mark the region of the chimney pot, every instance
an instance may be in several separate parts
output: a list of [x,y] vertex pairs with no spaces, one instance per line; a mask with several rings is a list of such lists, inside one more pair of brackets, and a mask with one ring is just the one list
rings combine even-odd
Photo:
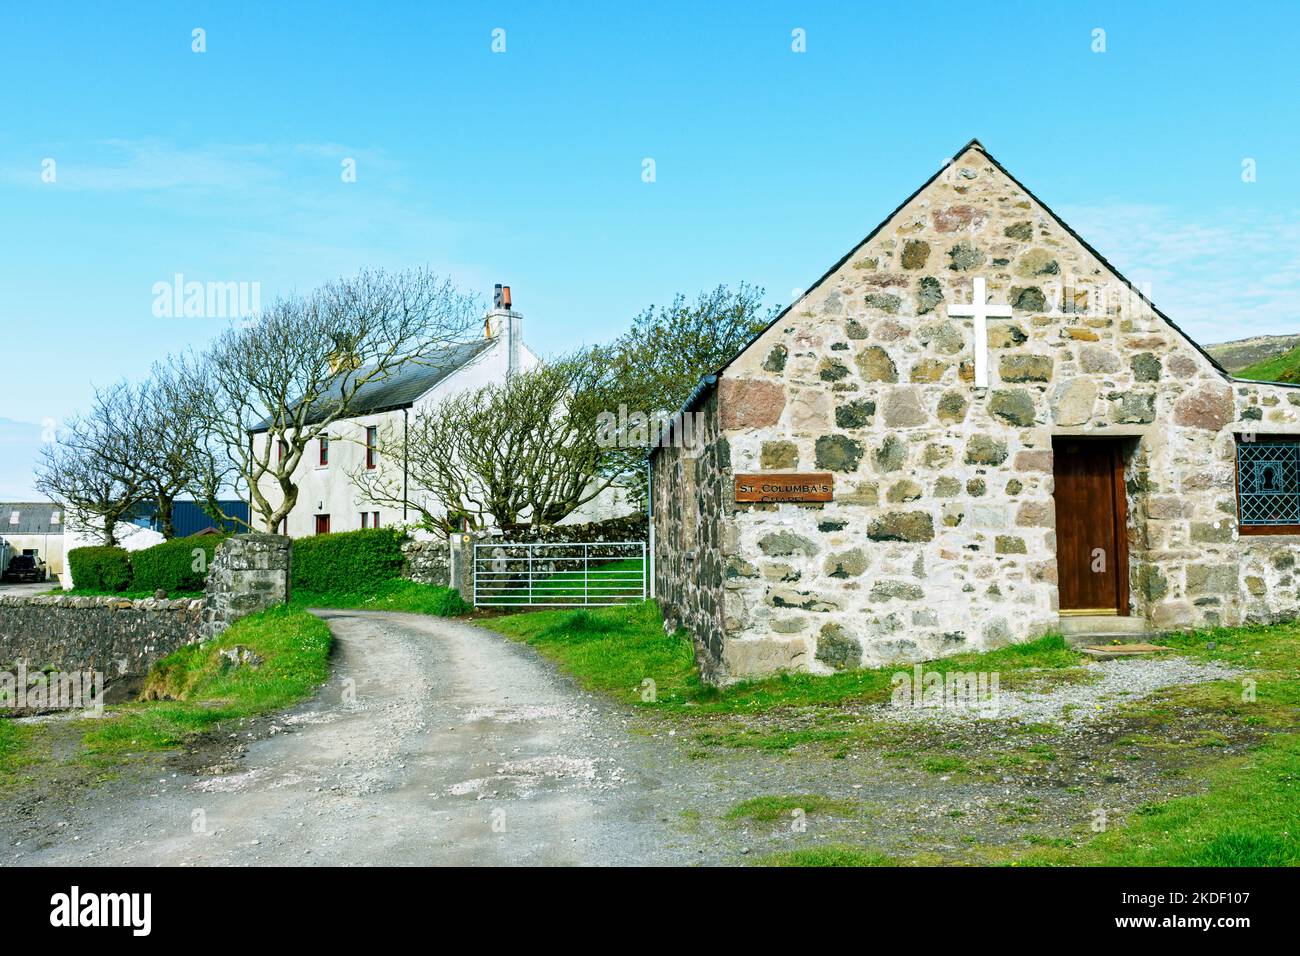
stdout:
[[507,311],[511,309],[511,294],[509,286],[501,286],[501,307]]
[[498,309],[502,308],[502,291],[503,287],[501,283],[496,283],[494,291],[494,308]]

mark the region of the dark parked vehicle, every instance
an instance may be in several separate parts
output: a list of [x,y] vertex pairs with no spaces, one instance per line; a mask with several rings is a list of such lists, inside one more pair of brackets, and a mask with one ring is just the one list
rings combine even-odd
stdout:
[[16,555],[10,561],[3,574],[3,580],[7,582],[41,582],[46,580],[47,569],[43,560],[38,557],[30,555]]

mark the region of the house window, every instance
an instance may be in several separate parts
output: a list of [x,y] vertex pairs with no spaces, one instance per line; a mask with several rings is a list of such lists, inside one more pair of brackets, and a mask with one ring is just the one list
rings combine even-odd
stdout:
[[369,513],[363,511],[360,515],[360,527],[364,529],[368,528]]
[[61,512],[56,510],[52,512],[50,520],[50,525],[57,525],[61,523]]
[[1237,445],[1237,481],[1240,533],[1247,534],[1287,533],[1300,535],[1300,439],[1286,438],[1270,438],[1250,441],[1239,439]]
[[323,436],[318,440],[319,446],[319,456],[318,463],[320,467],[324,467],[328,466],[329,460],[329,439]]
[[366,431],[365,460],[367,469],[375,469],[377,460],[377,426],[367,426]]
[[9,520],[9,524],[15,526],[20,523],[20,512],[16,510],[11,512]]
[[315,516],[315,533],[318,535],[330,533],[330,515],[326,514],[319,514]]
[[380,528],[380,512],[375,510],[372,514],[372,522],[371,526],[374,528]]

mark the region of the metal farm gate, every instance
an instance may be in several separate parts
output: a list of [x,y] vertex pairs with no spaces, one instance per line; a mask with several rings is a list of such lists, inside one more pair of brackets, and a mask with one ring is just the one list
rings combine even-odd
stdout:
[[474,544],[473,594],[475,606],[606,606],[645,600],[647,591],[646,542],[600,542],[596,543]]

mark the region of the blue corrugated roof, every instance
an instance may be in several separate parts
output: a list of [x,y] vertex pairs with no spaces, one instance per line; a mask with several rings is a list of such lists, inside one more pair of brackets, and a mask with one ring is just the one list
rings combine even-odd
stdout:
[[[176,500],[173,507],[173,525],[177,537],[184,537],[213,528],[233,532],[246,529],[233,521],[225,522],[222,529],[196,502],[189,500]],[[156,518],[157,507],[154,502],[140,503],[134,511],[131,523],[161,531]],[[224,513],[247,523],[249,516],[249,510],[247,502],[236,500],[222,500],[217,502]]]

